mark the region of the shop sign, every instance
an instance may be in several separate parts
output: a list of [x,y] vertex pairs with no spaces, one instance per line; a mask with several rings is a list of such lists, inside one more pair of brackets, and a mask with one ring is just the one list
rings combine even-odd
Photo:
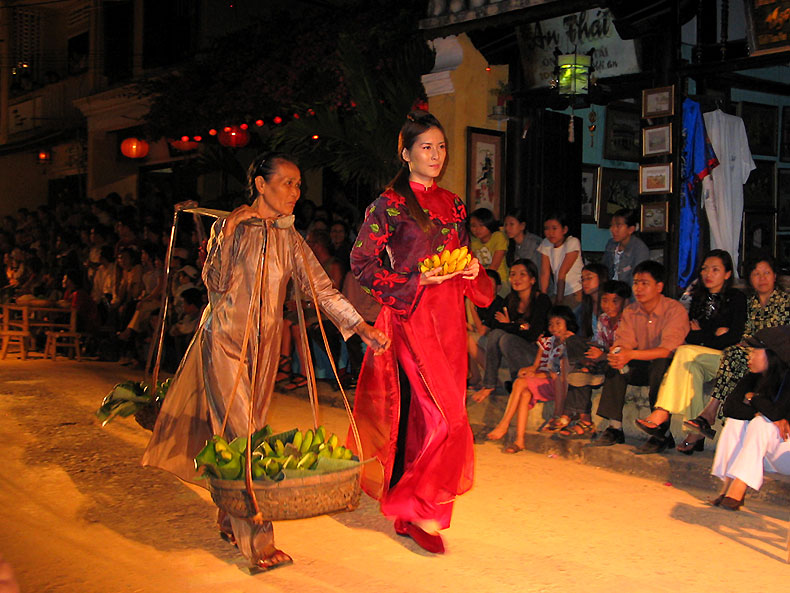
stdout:
[[556,47],[564,54],[574,53],[583,54],[593,49],[593,59],[594,75],[598,79],[639,72],[635,49],[634,40],[622,40],[618,35],[614,26],[612,17],[608,9],[590,9],[584,11],[552,19],[527,24],[521,29],[522,39],[522,59],[529,88],[547,87],[554,76],[556,61],[554,51]]

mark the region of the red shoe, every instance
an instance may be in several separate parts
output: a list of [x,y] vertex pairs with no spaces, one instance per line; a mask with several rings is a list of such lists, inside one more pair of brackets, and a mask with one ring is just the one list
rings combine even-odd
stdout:
[[411,537],[418,545],[427,551],[436,554],[443,554],[445,550],[442,538],[439,534],[429,534],[415,524],[401,519],[395,519],[394,528],[398,535]]

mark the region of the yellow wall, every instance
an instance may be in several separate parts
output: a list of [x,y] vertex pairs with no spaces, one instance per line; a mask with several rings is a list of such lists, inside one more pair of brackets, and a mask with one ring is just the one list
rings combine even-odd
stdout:
[[497,99],[488,91],[498,87],[499,81],[507,82],[508,74],[507,66],[492,66],[490,71],[486,70],[487,63],[483,56],[476,50],[468,37],[464,34],[457,36],[463,51],[463,60],[457,69],[451,72],[451,78],[455,89],[453,93],[429,97],[430,112],[437,117],[444,127],[447,137],[449,148],[448,164],[440,181],[441,186],[457,194],[466,201],[466,130],[467,126],[499,130],[505,130],[505,123],[487,119]]

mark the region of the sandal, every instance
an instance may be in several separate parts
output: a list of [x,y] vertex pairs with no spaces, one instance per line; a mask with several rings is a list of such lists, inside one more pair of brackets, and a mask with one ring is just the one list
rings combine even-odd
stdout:
[[596,429],[595,424],[590,421],[582,420],[577,420],[577,421],[569,425],[562,429],[557,433],[559,437],[566,439],[591,439]]
[[703,416],[699,416],[694,419],[684,421],[683,426],[690,431],[695,433],[700,434],[709,439],[714,439],[716,434],[716,430],[713,430],[709,422]]
[[219,532],[221,539],[234,546],[237,546],[237,542],[233,533],[221,530]]
[[290,356],[281,355],[278,363],[278,371],[275,377],[275,383],[284,381],[291,378],[292,374],[291,367],[292,360]]
[[291,391],[307,386],[307,378],[300,374],[294,374],[292,377],[290,382],[286,384],[282,387],[283,391]]
[[293,560],[289,555],[278,549],[274,549],[274,551],[269,555],[256,561],[250,570],[255,573],[269,571],[284,566],[293,564]]
[[547,422],[540,428],[539,432],[548,432],[553,433],[557,432],[566,427],[570,424],[570,419],[566,416],[562,416],[558,417],[554,416],[551,420]]
[[514,454],[524,450],[524,447],[522,447],[514,443],[513,443],[503,450],[504,453],[510,454]]

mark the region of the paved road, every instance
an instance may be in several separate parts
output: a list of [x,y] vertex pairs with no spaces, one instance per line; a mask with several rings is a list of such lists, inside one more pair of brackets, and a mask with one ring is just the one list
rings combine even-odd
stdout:
[[[686,490],[545,455],[524,452],[508,457],[492,442],[477,446],[477,475],[474,489],[457,501],[452,527],[444,533],[449,553],[441,558],[424,553],[409,540],[396,537],[372,500],[365,498],[356,512],[275,524],[278,544],[296,559],[293,566],[249,577],[237,552],[218,538],[212,524],[214,508],[204,490],[188,487],[165,473],[140,467],[138,461],[149,434],[128,418],[100,428],[92,415],[104,394],[130,372],[115,364],[0,360],[0,442],[4,443],[0,478],[0,553],[12,563],[24,593],[193,592],[335,591],[340,592],[477,592],[644,591],[745,592],[770,591],[786,581],[790,566],[784,563],[788,510],[762,502],[748,503],[745,511],[733,513],[706,506],[703,502],[714,493]],[[272,423],[278,428],[308,425],[311,413],[303,400],[279,395],[272,409]],[[325,424],[338,433],[347,425],[342,409],[323,408]]]

